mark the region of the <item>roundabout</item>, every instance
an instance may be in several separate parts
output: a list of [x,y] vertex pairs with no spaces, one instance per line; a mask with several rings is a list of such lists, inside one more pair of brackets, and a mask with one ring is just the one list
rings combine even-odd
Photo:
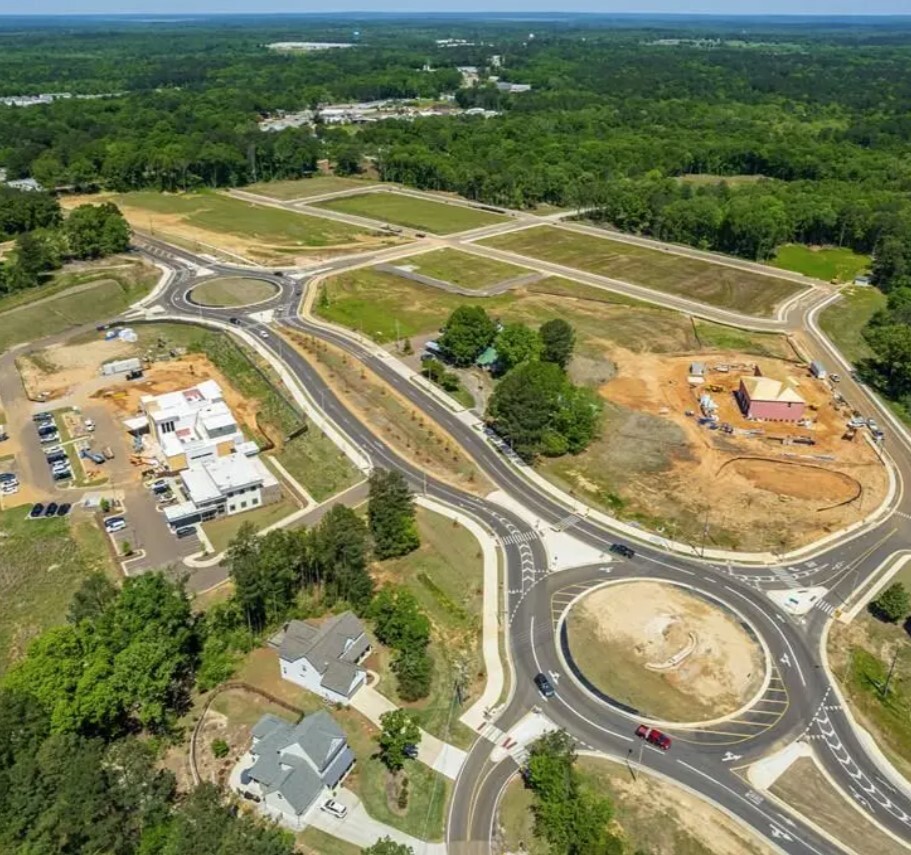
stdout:
[[573,676],[596,697],[644,719],[684,727],[725,719],[751,705],[763,690],[768,679],[767,657],[755,631],[729,609],[679,584],[644,580],[632,580],[605,584],[589,590],[571,602],[565,612],[561,637],[562,653]]
[[224,276],[204,281],[188,292],[188,298],[193,304],[208,308],[239,308],[257,305],[270,301],[280,294],[281,289],[274,282],[264,279],[241,276]]

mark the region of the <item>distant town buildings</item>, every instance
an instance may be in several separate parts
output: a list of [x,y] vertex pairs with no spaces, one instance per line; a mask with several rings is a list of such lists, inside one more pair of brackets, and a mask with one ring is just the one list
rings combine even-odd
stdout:
[[352,43],[330,42],[278,42],[265,45],[268,49],[280,51],[291,51],[310,52],[350,48],[356,45]]
[[[306,110],[290,113],[280,111],[275,115],[259,121],[260,130],[276,132],[286,129],[314,125],[318,120],[326,125],[341,125],[366,124],[394,119],[403,120],[434,116],[477,115],[478,110],[464,110],[454,105],[450,98],[445,98],[432,105],[423,105],[394,99],[368,102],[324,105],[316,111]],[[480,110],[480,114],[487,116],[498,115],[495,111]]]

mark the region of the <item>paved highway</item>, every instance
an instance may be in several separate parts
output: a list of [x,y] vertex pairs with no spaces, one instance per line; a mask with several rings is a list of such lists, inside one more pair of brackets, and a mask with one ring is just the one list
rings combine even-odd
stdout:
[[[840,851],[827,839],[770,804],[746,782],[742,767],[806,733],[811,736],[821,762],[848,795],[897,836],[911,842],[911,801],[889,783],[859,740],[832,692],[830,678],[820,662],[820,642],[833,613],[869,575],[908,541],[910,507],[899,489],[893,515],[804,559],[778,567],[721,566],[667,552],[647,542],[636,544],[636,558],[549,573],[543,544],[523,520],[494,503],[462,492],[417,469],[364,427],[299,353],[272,335],[259,341],[288,368],[333,421],[378,466],[401,469],[414,487],[475,517],[499,538],[505,555],[509,646],[516,677],[509,700],[496,719],[496,727],[505,731],[536,705],[585,745],[623,758],[639,746],[632,733],[642,717],[587,688],[561,654],[561,620],[570,599],[591,587],[624,578],[647,578],[687,585],[739,615],[767,647],[772,668],[770,689],[749,708],[725,723],[694,729],[666,727],[674,738],[674,748],[667,754],[647,747],[641,762],[716,802],[788,853],[826,853]],[[352,335],[296,315],[302,283],[265,271],[253,272],[279,286],[276,297],[249,310],[275,309],[275,324],[323,339],[350,352],[454,436],[498,487],[550,525],[566,520],[569,509],[525,478],[519,468],[434,398],[398,374],[384,357]],[[496,765],[490,761],[491,742],[478,739],[455,786],[447,835],[452,853],[488,852],[499,792],[518,767],[510,757]],[[204,308],[192,303],[191,288],[213,275],[251,275],[251,271],[220,264],[151,239],[137,239],[143,252],[173,269],[173,278],[157,304],[171,315],[225,322],[232,316],[255,335],[264,328],[244,310]],[[784,317],[758,323],[801,328],[810,355],[828,355],[831,350],[807,320],[817,302],[829,296],[821,291],[804,295]],[[804,618],[793,618],[777,608],[764,592],[790,586],[826,586],[830,593]],[[579,519],[570,530],[575,538],[603,552],[616,538],[609,528],[591,519]],[[891,454],[899,474],[911,474],[911,453],[900,435],[890,439]],[[542,670],[557,676],[556,697],[545,701],[535,690],[530,677]],[[877,406],[865,389],[845,380],[845,395],[871,413]],[[364,260],[346,258],[325,264],[320,271],[345,269]],[[724,311],[702,306],[699,314],[714,320],[731,320]],[[674,305],[674,301],[652,293],[651,300]],[[612,290],[625,290],[625,284],[609,280]]]

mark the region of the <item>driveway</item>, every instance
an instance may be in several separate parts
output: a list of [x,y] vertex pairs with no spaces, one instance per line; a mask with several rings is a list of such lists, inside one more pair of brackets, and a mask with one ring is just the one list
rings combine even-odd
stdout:
[[370,817],[356,795],[342,787],[333,798],[347,806],[348,812],[344,819],[339,819],[321,810],[318,803],[311,808],[305,819],[307,824],[361,848],[367,848],[383,837],[388,837],[397,842],[411,847],[416,855],[445,855],[446,847],[444,843],[428,843],[401,832]]

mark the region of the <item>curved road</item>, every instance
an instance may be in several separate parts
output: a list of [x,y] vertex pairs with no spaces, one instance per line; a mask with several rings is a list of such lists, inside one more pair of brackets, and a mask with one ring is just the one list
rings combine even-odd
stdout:
[[[568,600],[593,586],[622,578],[645,578],[684,584],[740,613],[766,643],[772,667],[770,688],[752,707],[724,724],[697,729],[666,727],[674,738],[674,748],[666,754],[646,746],[640,762],[714,801],[789,854],[840,852],[831,842],[764,800],[746,781],[741,768],[806,733],[815,737],[818,758],[847,794],[896,835],[911,843],[911,801],[884,778],[832,694],[830,679],[820,661],[820,645],[833,611],[908,539],[910,505],[899,490],[894,515],[803,560],[779,567],[721,566],[666,552],[647,542],[638,543],[636,558],[549,573],[543,543],[524,521],[501,506],[460,491],[419,470],[365,428],[299,353],[272,336],[259,339],[295,376],[338,427],[378,466],[401,469],[414,488],[471,515],[497,535],[505,555],[509,648],[516,675],[510,698],[495,722],[505,732],[536,705],[587,747],[623,757],[641,748],[633,733],[639,716],[586,689],[569,671],[560,651],[560,620]],[[258,335],[265,327],[241,309],[204,308],[192,302],[191,289],[212,275],[252,275],[276,283],[278,295],[250,310],[274,309],[278,326],[296,329],[346,349],[452,434],[497,486],[549,525],[565,521],[569,509],[524,477],[518,467],[434,398],[396,372],[388,361],[347,333],[296,315],[303,287],[286,276],[222,265],[148,238],[138,239],[143,252],[175,272],[156,304],[170,315],[224,322],[233,316],[244,329]],[[510,757],[496,764],[489,759],[493,744],[482,738],[476,742],[455,785],[447,833],[452,853],[488,853],[499,793],[518,767]],[[826,598],[804,618],[794,618],[779,610],[764,592],[794,585],[828,587]],[[572,536],[604,553],[616,539],[605,525],[583,518],[573,525]],[[819,301],[806,294],[799,302],[812,356],[831,354],[831,347],[805,321]],[[536,691],[530,677],[542,670],[557,675],[556,697],[545,701]],[[900,474],[911,474],[911,454],[903,439],[890,452]],[[842,385],[849,399],[881,412],[864,389],[847,379]],[[321,267],[323,273],[352,266],[352,259],[341,259]],[[702,306],[700,314],[724,322],[726,313]],[[212,272],[197,276],[200,267]]]

